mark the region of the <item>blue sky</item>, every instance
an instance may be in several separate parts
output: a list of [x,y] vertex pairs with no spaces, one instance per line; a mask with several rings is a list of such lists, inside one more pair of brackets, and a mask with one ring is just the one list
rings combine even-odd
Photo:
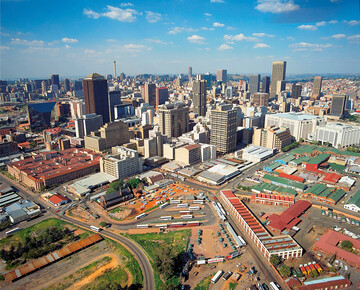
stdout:
[[5,79],[24,77],[47,77],[53,73],[58,73],[62,77],[83,76],[95,71],[102,74],[112,73],[112,61],[117,60],[117,71],[132,75],[141,73],[170,74],[187,73],[187,66],[193,66],[193,74],[210,72],[215,73],[216,69],[222,68],[227,69],[229,73],[271,73],[271,61],[284,60],[288,62],[286,73],[360,73],[360,33],[359,0],[174,0],[140,1],[123,2],[118,0],[100,1],[65,0],[61,1],[35,0],[1,0],[1,73],[0,78]]

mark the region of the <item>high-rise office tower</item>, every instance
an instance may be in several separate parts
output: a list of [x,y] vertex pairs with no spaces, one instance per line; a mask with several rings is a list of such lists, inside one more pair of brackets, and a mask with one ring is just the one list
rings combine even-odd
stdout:
[[80,81],[74,81],[74,88],[75,92],[77,90],[82,90],[83,89],[82,82]]
[[166,101],[168,101],[169,97],[168,87],[157,87],[156,90],[156,107],[158,107],[160,105],[165,104]]
[[292,86],[292,91],[291,96],[293,99],[297,99],[297,98],[301,97],[302,87],[302,85],[300,84],[295,84],[295,82]]
[[60,88],[59,77],[59,75],[57,74],[52,74],[51,77],[51,85],[57,85],[58,87],[59,88]]
[[156,85],[152,83],[146,83],[144,86],[144,98],[145,102],[150,104],[150,105],[155,107],[156,105]]
[[314,76],[313,87],[313,96],[317,97],[320,96],[321,92],[322,82],[322,77],[320,76],[316,76],[315,78]]
[[[276,91],[275,96],[276,96],[280,97],[280,93],[286,89],[286,84],[285,80],[281,80],[277,81]],[[272,84],[271,88],[273,86]]]
[[336,116],[342,117],[344,115],[345,111],[346,99],[346,95],[333,94],[332,99],[330,114]]
[[253,104],[257,106],[263,106],[267,107],[269,104],[269,94],[267,93],[255,93],[253,96]]
[[270,81],[270,77],[268,76],[264,76],[262,79],[262,85],[261,92],[265,93],[269,93]]
[[110,120],[112,123],[115,119],[115,112],[114,110],[116,105],[118,105],[122,104],[121,97],[121,91],[111,91],[108,93],[109,111]]
[[185,133],[189,131],[189,108],[184,105],[184,103],[173,103],[169,104],[159,105],[159,129],[161,133],[169,138],[174,137],[178,137]]
[[64,88],[65,92],[71,91],[70,90],[70,83],[69,79],[65,78],[64,81]]
[[41,84],[42,93],[45,93],[47,90],[47,82],[46,81],[42,81]]
[[208,89],[212,88],[211,87],[212,80],[212,76],[209,72],[207,73],[203,76],[204,81],[205,80],[206,80],[207,88]]
[[285,81],[286,67],[286,61],[276,61],[278,62],[273,62],[271,79],[271,83],[270,98],[274,98],[276,96],[277,88],[278,81]]
[[96,73],[92,73],[86,77],[83,81],[83,85],[85,102],[85,113],[88,114],[94,113],[103,117],[103,122],[107,124],[110,120],[109,111],[108,91],[107,80],[101,75]]
[[194,113],[195,113],[199,116],[205,116],[206,114],[206,81],[204,80],[196,80],[193,84],[193,97]]
[[188,67],[188,79],[191,80],[192,76],[192,67]]
[[211,123],[210,140],[210,144],[216,146],[216,150],[221,153],[228,153],[236,149],[236,139],[237,117],[237,110],[232,109],[232,105],[227,105],[223,104],[221,105],[217,105],[215,110],[211,110],[211,117],[210,121]]
[[226,83],[227,81],[227,70],[222,69],[218,69],[216,73],[216,80],[222,82],[222,83]]
[[255,94],[253,93],[259,92],[260,76],[259,74],[253,74],[255,75],[250,75],[249,82],[249,90],[250,94]]

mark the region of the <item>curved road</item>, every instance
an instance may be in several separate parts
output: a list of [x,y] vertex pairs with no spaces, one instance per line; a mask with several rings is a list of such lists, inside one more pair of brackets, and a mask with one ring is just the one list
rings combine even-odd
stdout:
[[[155,289],[153,270],[149,261],[147,257],[140,247],[132,241],[122,236],[118,235],[106,230],[102,230],[101,235],[105,236],[120,243],[126,247],[129,251],[133,253],[140,265],[143,275],[144,289],[151,290]],[[59,216],[59,218],[64,220],[68,222],[84,228],[89,231],[89,225],[87,224],[71,218],[67,216]]]

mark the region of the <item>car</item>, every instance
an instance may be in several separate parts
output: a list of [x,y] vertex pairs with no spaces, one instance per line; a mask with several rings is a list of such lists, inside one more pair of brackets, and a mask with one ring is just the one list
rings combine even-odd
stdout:
[[193,273],[193,276],[196,276],[200,273],[196,271],[196,272]]
[[61,209],[57,209],[56,212],[59,212],[60,210]]

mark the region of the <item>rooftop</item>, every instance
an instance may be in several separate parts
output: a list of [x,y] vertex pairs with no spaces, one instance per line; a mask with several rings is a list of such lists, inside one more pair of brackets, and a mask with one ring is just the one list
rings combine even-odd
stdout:
[[291,112],[289,113],[279,113],[269,116],[274,116],[274,115],[278,117],[292,120],[299,121],[309,120],[316,119],[323,119],[323,117],[315,116],[314,115],[299,113]]

